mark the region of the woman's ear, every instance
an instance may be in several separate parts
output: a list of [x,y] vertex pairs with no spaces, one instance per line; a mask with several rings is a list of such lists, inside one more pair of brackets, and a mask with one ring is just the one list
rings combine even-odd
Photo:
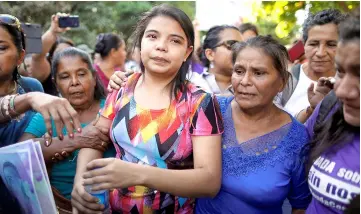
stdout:
[[18,62],[17,60],[17,64],[18,66],[22,64],[24,60],[25,56],[25,51],[23,48],[20,52]]
[[208,48],[208,49],[205,50],[205,55],[209,62],[210,60],[210,62],[214,61],[214,51],[213,50]]
[[189,56],[192,52],[194,47],[193,46],[189,46],[187,49],[185,57],[184,62],[188,59]]

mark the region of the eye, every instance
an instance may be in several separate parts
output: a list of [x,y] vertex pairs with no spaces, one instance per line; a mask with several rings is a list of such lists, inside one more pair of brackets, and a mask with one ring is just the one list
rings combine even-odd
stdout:
[[261,76],[265,73],[260,71],[256,71],[253,73],[257,76]]
[[177,39],[173,39],[170,41],[177,44],[181,44],[181,40]]
[[147,38],[154,39],[156,39],[156,35],[154,34],[149,34],[145,37]]
[[328,46],[331,47],[337,47],[337,44],[333,43],[329,43]]
[[246,72],[245,71],[245,70],[241,68],[237,68],[233,71],[236,73],[240,75]]
[[317,46],[319,44],[315,43],[310,43],[307,45],[312,46]]
[[0,51],[4,51],[9,47],[6,46],[0,46]]
[[61,79],[66,79],[70,77],[68,75],[64,75],[59,77]]

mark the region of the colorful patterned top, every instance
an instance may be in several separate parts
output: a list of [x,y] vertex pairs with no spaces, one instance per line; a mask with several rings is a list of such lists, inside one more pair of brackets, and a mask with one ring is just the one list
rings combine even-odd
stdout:
[[[191,136],[199,136],[220,135],[223,131],[223,124],[218,103],[212,95],[207,93],[189,83],[187,92],[179,93],[177,98],[172,101],[168,109],[158,110],[145,109],[138,105],[134,98],[134,89],[139,78],[143,74],[135,73],[129,79],[126,86],[119,91],[114,92],[109,95],[101,115],[113,121],[110,132],[110,135],[116,149],[117,153],[116,157],[125,161],[168,169],[189,169],[193,168],[193,150]],[[122,213],[193,213],[194,199],[175,196],[146,187],[142,186],[136,186],[123,189],[117,189],[112,192],[110,196],[110,201],[113,211],[118,211]]]

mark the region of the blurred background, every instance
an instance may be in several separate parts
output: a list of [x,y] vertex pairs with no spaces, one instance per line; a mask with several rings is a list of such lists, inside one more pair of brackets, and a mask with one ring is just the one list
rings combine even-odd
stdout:
[[46,2],[36,1],[10,2],[2,1],[0,4],[0,13],[6,13],[14,15],[24,22],[41,24],[44,32],[49,28],[51,15],[60,12],[68,13],[74,15],[79,15],[80,23],[80,27],[67,32],[64,36],[71,38],[76,44],[86,44],[90,47],[94,47],[97,33],[109,32],[122,33],[127,40],[133,31],[136,22],[143,12],[148,10],[153,6],[165,3],[178,7],[187,13],[192,20],[197,19],[202,36],[212,25],[223,24],[238,25],[242,23],[249,22],[256,24],[259,30],[260,34],[269,34],[275,37],[284,45],[290,44],[294,39],[299,37],[301,33],[300,28],[308,12],[313,12],[329,8],[335,8],[345,12],[349,12],[359,7],[360,1],[252,1],[230,0],[199,0],[195,1],[174,1],[170,2],[162,1],[133,1],[111,2],[58,1]]

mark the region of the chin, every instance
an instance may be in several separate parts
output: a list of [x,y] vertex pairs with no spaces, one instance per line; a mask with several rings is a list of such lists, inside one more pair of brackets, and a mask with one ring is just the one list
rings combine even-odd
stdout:
[[86,103],[86,101],[78,99],[70,99],[69,102],[72,106],[80,106]]
[[355,116],[346,112],[345,111],[344,109],[344,118],[346,122],[350,125],[355,127],[359,127],[360,125],[360,119],[359,115],[357,116]]

